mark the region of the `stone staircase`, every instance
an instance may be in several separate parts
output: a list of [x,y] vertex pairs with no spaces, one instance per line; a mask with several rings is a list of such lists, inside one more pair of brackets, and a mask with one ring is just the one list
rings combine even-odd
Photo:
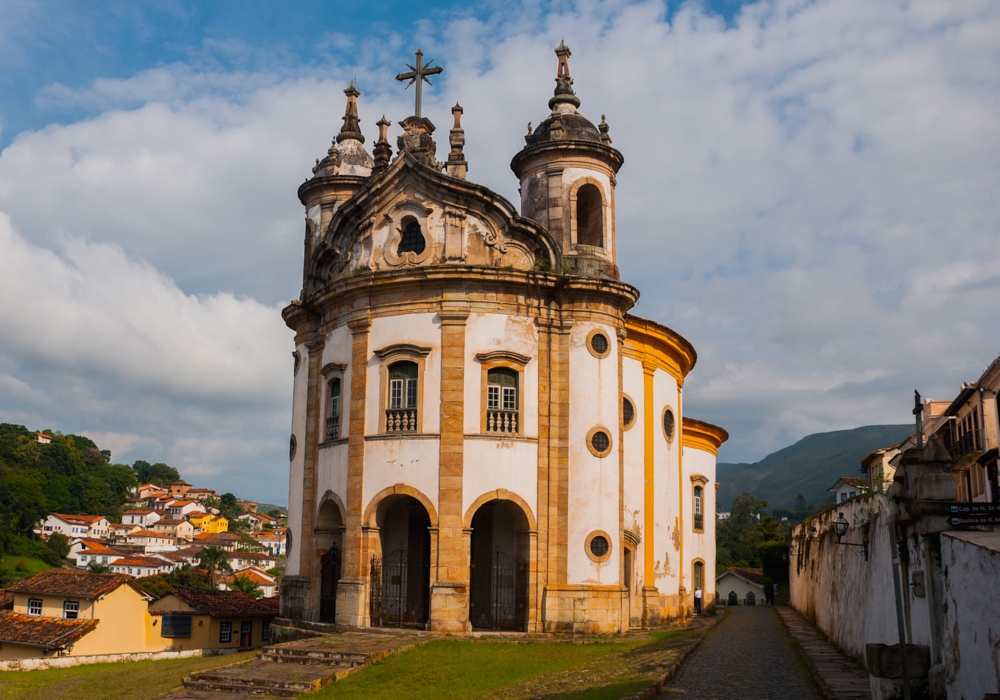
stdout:
[[264,647],[255,659],[246,663],[195,673],[183,680],[184,688],[169,696],[173,700],[200,700],[250,698],[261,700],[265,698],[293,697],[300,694],[316,692],[325,686],[390,655],[419,646],[429,639],[428,635],[403,631],[393,633],[349,632],[325,635]]

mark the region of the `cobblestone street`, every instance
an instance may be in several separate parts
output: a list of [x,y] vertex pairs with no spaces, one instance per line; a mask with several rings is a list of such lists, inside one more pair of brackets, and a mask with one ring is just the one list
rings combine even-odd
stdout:
[[805,676],[806,670],[797,657],[787,634],[774,610],[769,607],[733,607],[729,614],[706,638],[702,645],[687,659],[680,672],[660,697],[675,700],[686,698],[702,700],[811,700],[818,697],[811,688]]

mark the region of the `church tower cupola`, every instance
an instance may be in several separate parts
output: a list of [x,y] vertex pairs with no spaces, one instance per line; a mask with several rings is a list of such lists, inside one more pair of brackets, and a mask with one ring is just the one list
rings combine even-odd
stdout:
[[614,194],[617,173],[623,163],[623,155],[612,147],[607,123],[603,115],[599,128],[577,111],[582,103],[574,90],[569,65],[570,49],[562,41],[555,51],[558,60],[555,91],[548,104],[551,112],[532,132],[530,124],[525,146],[512,160],[511,167],[520,182],[521,214],[544,225],[562,248],[563,261],[575,274],[618,279],[615,246],[615,215]]

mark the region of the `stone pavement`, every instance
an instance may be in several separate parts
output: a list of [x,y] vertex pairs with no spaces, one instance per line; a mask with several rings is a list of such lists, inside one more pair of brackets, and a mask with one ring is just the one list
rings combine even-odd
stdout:
[[671,700],[686,698],[701,700],[814,700],[818,697],[808,682],[806,672],[782,624],[772,607],[732,607],[725,619],[711,631],[659,697]]
[[806,660],[825,698],[829,700],[870,700],[871,696],[869,676],[852,661],[846,657],[827,641],[791,607],[780,606],[776,609],[789,632],[798,643],[807,658]]

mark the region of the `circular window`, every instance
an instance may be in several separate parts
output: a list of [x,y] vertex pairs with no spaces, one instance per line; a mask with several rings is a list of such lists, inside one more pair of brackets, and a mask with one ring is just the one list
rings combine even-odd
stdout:
[[589,433],[587,437],[587,445],[592,454],[598,457],[605,457],[611,452],[611,442],[610,431],[603,427],[595,427]]
[[600,563],[607,561],[611,555],[611,538],[607,532],[598,530],[590,533],[586,538],[585,551],[588,557],[593,561]]
[[608,357],[610,353],[610,342],[607,335],[603,331],[595,329],[591,331],[588,335],[586,343],[588,351],[594,356],[600,359]]
[[628,396],[623,396],[622,401],[622,415],[623,427],[627,430],[633,426],[635,419],[635,410],[634,405]]
[[290,436],[289,453],[289,460],[291,461],[295,456],[297,444],[294,434]]
[[675,427],[675,420],[674,415],[670,407],[664,409],[662,422],[664,433],[668,441],[672,441]]

